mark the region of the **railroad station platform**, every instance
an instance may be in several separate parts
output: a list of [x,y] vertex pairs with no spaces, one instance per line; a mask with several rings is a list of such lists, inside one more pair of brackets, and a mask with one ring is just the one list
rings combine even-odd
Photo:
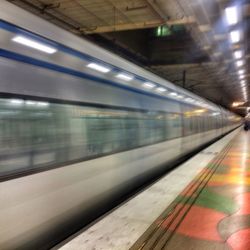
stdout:
[[78,233],[55,248],[63,250],[76,249],[113,249],[117,250],[128,249],[136,250],[157,249],[163,249],[180,250],[184,249],[201,250],[223,250],[227,249],[240,250],[250,250],[250,133],[239,128],[204,150],[166,175],[148,188],[114,210],[94,224]]

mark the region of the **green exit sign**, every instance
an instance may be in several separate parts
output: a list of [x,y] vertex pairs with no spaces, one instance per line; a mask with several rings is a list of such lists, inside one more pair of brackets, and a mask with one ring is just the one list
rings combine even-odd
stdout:
[[156,35],[157,37],[161,37],[168,36],[172,34],[171,30],[166,26],[158,26],[156,29]]

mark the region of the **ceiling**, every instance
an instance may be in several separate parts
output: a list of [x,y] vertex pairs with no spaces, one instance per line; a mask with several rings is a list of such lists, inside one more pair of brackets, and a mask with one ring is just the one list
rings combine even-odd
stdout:
[[[234,101],[248,101],[248,89],[250,48],[247,41],[250,36],[250,3],[246,0],[237,0],[233,2],[226,0],[53,0],[7,0],[50,21],[71,32],[84,37],[101,46],[116,53],[141,66],[189,90],[223,106],[230,108]],[[230,27],[225,17],[225,8],[234,4],[238,5],[239,23]],[[230,31],[237,29],[242,33],[240,42],[233,44],[230,40]],[[243,66],[237,68],[234,53],[237,49],[243,53]],[[245,71],[242,82],[239,79],[238,72],[241,68]],[[244,106],[250,106],[247,102]]]

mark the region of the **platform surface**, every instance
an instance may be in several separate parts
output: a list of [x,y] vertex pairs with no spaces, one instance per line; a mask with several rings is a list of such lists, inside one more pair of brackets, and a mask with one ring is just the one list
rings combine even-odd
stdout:
[[54,248],[63,250],[100,249],[122,250],[129,249],[166,249],[177,250],[187,249],[198,250],[205,249],[209,250],[232,249],[247,250],[250,245],[250,208],[246,201],[250,201],[250,151],[248,154],[248,147],[250,150],[250,134],[237,129],[187,161],[142,192],[134,197],[88,228],[79,232]]
[[223,250],[227,249],[240,250],[250,250],[250,150],[250,134],[243,131],[236,137],[217,155],[185,189],[177,198],[161,215],[131,248],[132,250],[139,249],[164,249],[179,250],[184,249],[201,250]]

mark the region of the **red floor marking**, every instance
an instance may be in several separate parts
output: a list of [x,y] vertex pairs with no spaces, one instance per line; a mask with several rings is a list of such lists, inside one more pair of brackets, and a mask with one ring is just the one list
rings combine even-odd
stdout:
[[[193,205],[188,213],[177,229],[178,233],[191,237],[202,239],[222,242],[222,239],[217,231],[217,223],[228,215],[211,209],[200,207]],[[168,228],[173,231],[182,217],[189,207],[187,205],[182,209],[180,213],[175,219],[171,226],[169,227],[170,222],[180,209],[181,207],[179,204],[176,208],[174,213],[170,215],[168,219],[160,226],[164,228],[170,227]]]
[[[239,215],[249,215],[250,213],[250,193],[245,193],[238,195],[236,198],[237,201],[241,208],[240,209],[236,214]],[[250,250],[250,247],[249,248]]]
[[250,250],[250,229],[247,229],[239,231],[232,235],[228,238],[227,243],[231,246],[233,250]]
[[196,206],[193,206],[177,230],[177,232],[188,236],[197,238],[201,239],[217,241],[223,241],[219,234],[217,230],[217,226],[218,222],[227,216],[226,214],[207,208],[200,207]]

